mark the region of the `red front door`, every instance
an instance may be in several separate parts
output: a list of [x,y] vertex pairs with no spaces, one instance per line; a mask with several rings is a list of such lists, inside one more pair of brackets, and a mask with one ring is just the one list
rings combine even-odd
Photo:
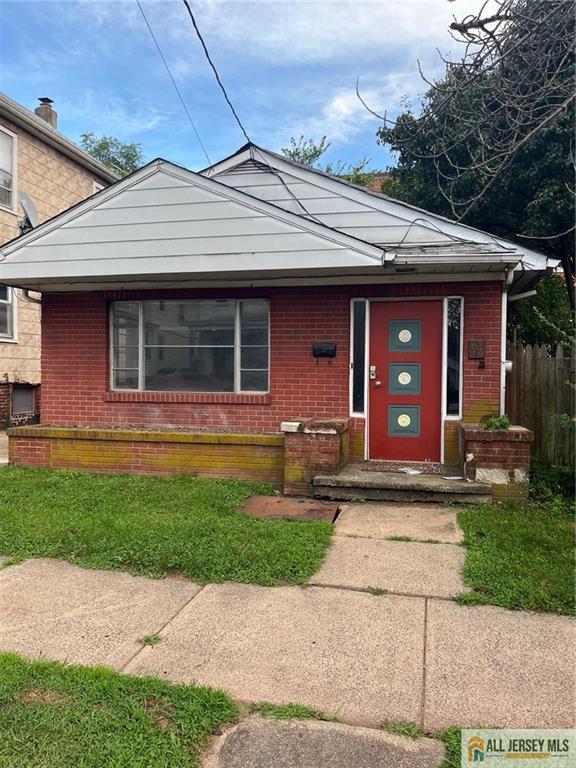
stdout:
[[370,307],[369,407],[369,459],[440,462],[441,448],[442,301],[424,300],[420,301],[372,301]]

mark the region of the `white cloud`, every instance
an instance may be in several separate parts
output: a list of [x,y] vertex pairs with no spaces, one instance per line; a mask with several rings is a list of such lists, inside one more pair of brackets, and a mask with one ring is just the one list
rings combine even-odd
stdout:
[[[225,46],[230,52],[242,50],[244,56],[254,56],[279,63],[296,64],[327,61],[359,55],[381,56],[391,49],[399,50],[420,47],[423,43],[428,49],[439,46],[446,50],[452,45],[447,29],[454,15],[460,18],[481,7],[485,0],[357,0],[342,0],[335,2],[328,0],[293,0],[289,2],[221,2],[217,0],[208,0],[196,5],[199,25],[209,39]],[[178,34],[186,32],[180,26]]]
[[139,136],[169,123],[173,115],[162,111],[136,98],[126,99],[95,92],[90,89],[84,91],[79,99],[72,101],[62,101],[59,105],[61,111],[67,118],[85,126],[84,131],[114,135],[126,139]]
[[[332,143],[344,143],[364,130],[368,124],[372,123],[375,131],[380,121],[366,109],[357,96],[354,89],[352,87],[334,91],[313,117],[304,119],[293,124],[292,133],[308,135],[318,138],[326,134]],[[415,97],[413,73],[395,73],[385,77],[379,84],[374,83],[360,90],[363,99],[369,107],[379,114],[387,111],[389,115],[396,114],[404,97]]]

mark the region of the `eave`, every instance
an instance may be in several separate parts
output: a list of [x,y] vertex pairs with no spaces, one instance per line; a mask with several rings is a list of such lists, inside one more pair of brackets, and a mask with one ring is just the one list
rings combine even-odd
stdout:
[[0,116],[11,122],[65,155],[103,180],[110,183],[118,182],[119,176],[79,147],[41,118],[0,92]]

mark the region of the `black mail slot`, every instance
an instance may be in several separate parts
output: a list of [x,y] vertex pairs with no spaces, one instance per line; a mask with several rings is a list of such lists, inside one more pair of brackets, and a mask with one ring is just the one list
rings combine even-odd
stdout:
[[312,347],[312,351],[313,357],[318,358],[324,357],[327,358],[334,358],[336,355],[336,348],[337,346],[335,342],[315,342]]

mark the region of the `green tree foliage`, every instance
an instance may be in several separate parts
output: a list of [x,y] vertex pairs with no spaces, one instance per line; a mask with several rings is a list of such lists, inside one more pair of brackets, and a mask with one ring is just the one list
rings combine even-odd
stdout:
[[141,145],[136,143],[124,143],[115,137],[106,135],[98,137],[93,133],[82,133],[80,147],[119,176],[125,176],[135,171],[143,165],[143,156]]
[[331,144],[324,135],[318,143],[301,135],[298,139],[291,137],[289,146],[281,149],[281,153],[287,158],[306,166],[333,175],[360,186],[368,186],[374,178],[374,171],[368,169],[370,160],[366,157],[352,164],[341,161],[335,164],[329,163],[323,167],[319,161]]
[[[566,279],[550,278],[541,285],[536,298],[514,306],[512,317],[519,339],[552,342],[554,333],[549,325],[549,334],[532,309],[536,304],[546,317],[562,326],[572,322],[569,300],[574,301],[574,61],[573,52],[574,20],[572,11],[563,13],[566,0],[553,4],[534,0],[497,0],[509,18],[492,34],[487,31],[490,19],[475,19],[451,26],[459,31],[473,23],[477,33],[476,48],[466,48],[461,62],[448,63],[444,79],[431,84],[416,113],[408,107],[393,124],[387,120],[377,134],[378,142],[390,148],[398,161],[383,184],[383,192],[417,206],[491,232],[561,260]],[[473,53],[481,48],[482,58]]]
[[538,285],[536,295],[528,298],[512,302],[509,309],[509,334],[511,338],[526,344],[547,344],[552,351],[559,343],[569,347],[574,333],[573,319],[567,296],[563,278],[557,274],[547,275]]

